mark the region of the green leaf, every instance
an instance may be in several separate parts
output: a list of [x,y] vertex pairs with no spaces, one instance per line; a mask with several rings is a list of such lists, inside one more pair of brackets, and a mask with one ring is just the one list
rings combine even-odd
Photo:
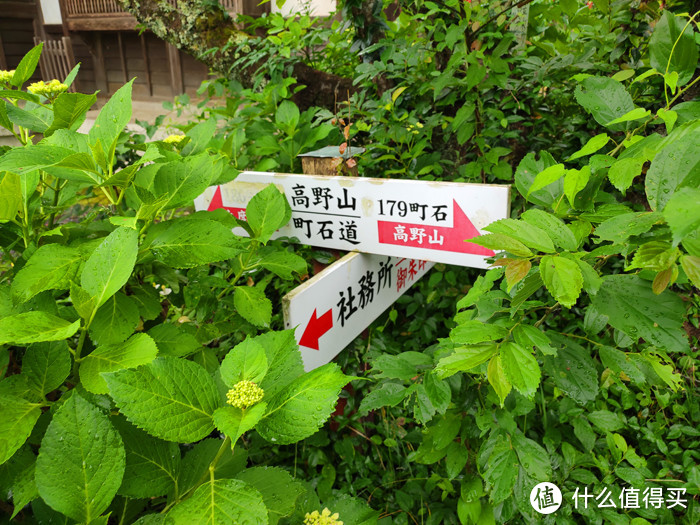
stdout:
[[696,288],[700,289],[700,256],[689,256],[682,256],[680,260],[681,265],[683,269],[687,276]]
[[252,229],[256,238],[263,243],[267,242],[275,231],[286,224],[291,219],[291,209],[285,197],[274,185],[270,184],[251,199],[246,208],[246,215],[248,223]]
[[263,417],[267,409],[267,403],[260,402],[244,410],[237,407],[229,406],[220,407],[214,412],[213,417],[214,423],[219,430],[230,437],[233,444],[246,432],[254,428]]
[[42,311],[30,311],[0,319],[0,344],[12,343],[20,345],[46,341],[56,341],[68,338],[74,335],[80,327],[80,321],[70,322]]
[[134,81],[133,79],[117,90],[107,103],[101,109],[93,125],[88,134],[88,140],[89,144],[94,145],[99,141],[105,153],[107,162],[111,164],[117,140],[121,132],[130,121],[132,113],[132,86]]
[[483,474],[483,478],[490,487],[490,499],[495,505],[508,498],[511,494],[517,478],[518,469],[519,465],[516,453],[506,439],[502,437],[494,447],[487,462],[488,468]]
[[565,168],[563,164],[560,163],[549,166],[537,174],[528,190],[526,197],[529,197],[530,194],[547,186],[559,180],[565,174]]
[[663,212],[665,218],[672,232],[674,245],[678,245],[684,238],[700,227],[700,189],[694,188],[682,188],[675,193],[667,203]]
[[673,110],[667,110],[664,108],[659,108],[657,112],[658,117],[664,121],[666,127],[667,135],[671,133],[676,122],[678,118],[678,113]]
[[698,63],[698,52],[692,25],[686,23],[683,17],[677,17],[668,10],[664,10],[661,18],[657,23],[649,43],[650,65],[664,75],[667,71],[677,72],[679,76],[678,84],[682,86],[691,80]]
[[606,145],[607,145],[610,139],[607,133],[602,133],[590,138],[582,148],[570,156],[566,161],[571,161],[584,156],[590,155],[598,151]]
[[25,302],[44,290],[63,289],[68,289],[80,266],[81,258],[80,252],[76,249],[56,244],[48,244],[40,247],[35,251],[25,265],[16,275],[12,283],[12,291],[13,299],[17,302]]
[[527,222],[508,218],[495,221],[484,228],[486,231],[503,234],[513,238],[530,248],[547,253],[555,252],[553,244],[547,235],[542,229]]
[[138,250],[138,232],[127,227],[120,227],[115,230],[104,239],[91,255],[84,266],[81,278],[81,287],[95,299],[95,307],[99,307],[126,284],[133,270]]
[[7,395],[3,395],[0,399],[0,413],[3,415],[0,419],[0,465],[6,462],[25,442],[30,435],[36,422],[41,414],[41,405],[36,403],[32,403],[21,398]]
[[106,382],[101,373],[106,372],[114,372],[120,370],[133,368],[152,362],[156,357],[158,352],[155,342],[146,334],[140,333],[134,335],[125,342],[118,344],[110,344],[99,347],[86,357],[80,365],[80,378],[85,389],[94,394],[106,394],[109,390]]
[[70,286],[70,299],[73,304],[73,306],[80,317],[88,321],[92,316],[95,309],[95,300],[91,297],[91,295],[74,282]]
[[132,425],[122,416],[112,418],[112,423],[118,431],[122,438],[126,454],[126,464],[122,483],[118,491],[120,495],[132,498],[148,498],[162,496],[166,494],[173,488],[178,476],[181,462],[180,450],[177,444],[156,439]]
[[608,77],[599,77],[593,76],[585,79],[578,85],[575,91],[575,97],[578,103],[591,113],[597,123],[614,131],[626,130],[627,124],[623,123],[610,125],[608,123],[626,114],[634,109],[634,104],[630,95],[621,83]]
[[426,367],[430,366],[432,362],[429,356],[421,352],[407,351],[396,355],[386,354],[382,354],[376,357],[373,361],[373,365],[372,372],[379,372],[376,377],[383,378],[400,379],[406,381],[417,375],[420,367]]
[[618,349],[607,346],[603,346],[599,348],[599,354],[601,361],[605,367],[609,368],[619,376],[623,373],[639,386],[643,386],[645,380],[645,376],[639,369],[628,357],[625,353]]
[[[654,157],[645,178],[645,190],[651,209],[655,211],[662,211],[665,205],[679,188],[686,187],[697,188],[700,184],[700,133],[696,128],[694,133],[688,133],[665,147]],[[680,127],[670,137],[684,129]]]
[[579,417],[575,417],[570,422],[573,428],[574,434],[581,443],[586,451],[590,452],[594,448],[597,438],[597,437],[590,424],[585,418]]
[[208,481],[198,487],[191,497],[173,507],[167,514],[167,520],[177,524],[203,525],[260,524],[267,524],[267,510],[260,492],[240,480],[226,479]]
[[53,112],[54,116],[52,124],[45,132],[45,136],[49,136],[58,129],[69,129],[75,132],[82,123],[87,112],[96,102],[96,94],[89,95],[80,93],[62,93],[56,99],[53,104]]
[[564,179],[564,192],[571,206],[576,208],[574,201],[579,192],[585,188],[586,188],[590,178],[590,166],[585,166],[579,170],[577,169],[571,169],[567,170]]
[[626,122],[643,119],[651,115],[650,110],[646,110],[643,108],[634,108],[634,109],[621,116],[607,123],[606,126],[610,126],[614,124]]
[[281,278],[287,280],[293,279],[293,273],[303,276],[307,271],[307,263],[303,258],[291,252],[284,250],[275,250],[275,251],[261,255],[261,259],[259,263],[262,267],[274,273]]
[[652,292],[650,283],[634,275],[611,275],[605,277],[598,293],[593,299],[593,305],[601,313],[608,316],[610,325],[625,333],[635,342],[640,338],[667,351],[689,351],[689,344],[682,326],[685,308],[680,297],[668,291],[656,295]]
[[7,171],[20,175],[24,175],[56,164],[75,152],[65,148],[40,144],[13,148],[0,157],[0,172]]
[[[178,490],[180,494],[186,494],[199,486],[202,480],[209,477],[209,466],[217,455],[223,443],[222,439],[208,438],[196,444],[187,452],[182,460],[178,480]],[[248,455],[243,447],[236,447],[233,452],[221,455],[214,471],[215,478],[232,478],[246,466]],[[175,495],[171,493],[171,498]]]
[[15,478],[12,483],[12,497],[14,510],[10,519],[12,519],[28,504],[39,496],[35,480],[35,460],[30,466],[22,470]]
[[190,139],[182,150],[182,156],[196,155],[205,151],[208,144],[211,142],[216,130],[216,118],[210,118],[194,125],[191,129],[186,132],[186,136]]
[[644,269],[651,269],[657,271],[661,271],[670,268],[675,262],[680,255],[680,250],[677,248],[672,248],[670,243],[658,241],[651,241],[640,246],[630,264],[625,270],[629,270],[637,268]]
[[624,427],[625,425],[622,420],[618,416],[611,412],[606,410],[601,410],[597,411],[594,411],[587,414],[587,418],[597,427],[603,431],[608,432],[614,432]]
[[268,327],[271,321],[272,309],[272,304],[266,296],[262,288],[251,286],[238,286],[234,288],[234,305],[238,313],[245,319],[254,325],[260,327]]
[[61,386],[70,373],[72,363],[68,346],[65,341],[57,341],[48,343],[38,343],[30,346],[26,351],[22,360],[22,375],[27,378],[27,382],[39,395],[43,396]]
[[277,467],[255,467],[242,470],[236,477],[258,491],[262,495],[264,503],[268,511],[268,525],[275,525],[283,517],[289,516],[294,512],[297,500],[306,490],[302,482],[295,480],[287,471]]
[[458,347],[455,352],[446,357],[440,359],[436,367],[436,372],[439,378],[444,379],[458,372],[465,372],[470,370],[489,360],[497,351],[497,345],[490,343],[463,347]]
[[526,324],[520,324],[514,329],[513,334],[516,342],[523,347],[535,347],[545,355],[557,355],[557,350],[551,346],[551,341],[547,335],[534,326]]
[[571,308],[576,302],[583,286],[583,276],[581,270],[576,262],[562,257],[552,256],[543,256],[539,267],[542,280],[550,294],[561,304],[567,308]]
[[364,415],[371,411],[385,406],[392,407],[398,405],[406,396],[410,394],[410,390],[405,387],[401,384],[389,382],[382,382],[378,388],[375,388],[363,397],[358,412],[360,415]]
[[534,395],[540,382],[541,374],[539,365],[530,351],[518,344],[510,341],[501,345],[500,350],[500,356],[503,370],[508,381],[523,395],[531,399]]
[[243,379],[257,383],[263,380],[268,369],[268,362],[264,348],[253,338],[248,337],[228,352],[221,364],[220,373],[225,384],[230,388]]
[[202,345],[197,340],[194,336],[182,330],[176,325],[169,323],[163,323],[153,327],[148,331],[148,335],[151,336],[156,343],[160,355],[166,355],[176,357],[185,357],[193,353],[202,349]]
[[515,183],[518,190],[521,195],[525,196],[528,201],[538,205],[547,207],[551,206],[559,199],[563,192],[563,182],[560,178],[553,183],[539,190],[530,192],[529,191],[537,175],[549,167],[557,164],[555,159],[548,152],[544,151],[540,153],[540,159],[536,160],[534,152],[527,154],[519,164],[515,173]]
[[212,175],[215,171],[215,158],[205,152],[198,155],[187,157],[183,160],[178,160],[162,164],[154,176],[152,189],[155,195],[165,196],[159,210],[168,210],[188,205],[208,187],[212,180]]
[[504,250],[514,255],[525,257],[532,256],[532,251],[519,241],[507,235],[499,233],[493,233],[491,234],[484,234],[468,240],[466,242],[477,244],[486,248],[498,251]]
[[448,447],[445,459],[445,466],[448,477],[450,480],[454,479],[459,475],[466,465],[469,455],[469,451],[464,443],[453,442]]
[[558,336],[554,333],[551,337],[555,342],[566,345],[558,350],[556,357],[544,356],[544,367],[546,372],[553,380],[556,386],[578,404],[583,405],[595,399],[598,393],[598,374],[588,351],[570,339],[563,336]]
[[245,246],[236,238],[228,227],[216,221],[197,219],[199,220],[171,221],[162,224],[166,227],[151,241],[150,248],[155,257],[165,264],[174,268],[189,268],[233,258],[245,250]]
[[304,373],[303,362],[295,338],[294,329],[276,332],[271,331],[254,338],[266,350],[268,365],[268,371],[260,386],[265,392],[267,396],[271,396],[285,387],[298,377]]
[[328,418],[334,410],[341,388],[347,384],[352,378],[344,375],[338,366],[334,363],[328,363],[305,374],[296,379],[284,389],[268,400],[268,412],[264,419],[257,425],[257,430],[266,440],[281,444],[293,443],[310,436],[315,433]]
[[152,286],[148,285],[130,287],[132,294],[129,296],[137,307],[140,315],[144,321],[154,320],[162,314],[163,308],[161,301],[161,297],[156,289]]
[[504,407],[504,402],[513,387],[505,375],[500,355],[496,354],[490,359],[487,371],[487,378],[500,400],[501,407]]
[[501,339],[508,334],[508,330],[500,326],[492,324],[486,324],[480,321],[469,320],[461,323],[450,331],[450,339],[457,345],[466,345]]
[[644,157],[629,157],[617,160],[610,168],[608,172],[608,177],[613,186],[624,194],[631,185],[634,179],[641,174],[645,159]]
[[40,133],[45,133],[48,129],[50,125],[51,111],[42,107],[31,104],[27,104],[24,109],[11,105],[6,105],[7,116],[11,122],[21,127]]
[[190,361],[171,357],[159,357],[150,363],[133,370],[123,370],[103,374],[111,395],[120,409],[130,421],[156,437],[169,441],[182,442],[190,442],[197,441],[208,435],[214,428],[211,416],[219,405],[219,395],[213,380],[203,367]]
[[121,483],[125,468],[125,453],[122,440],[105,415],[75,392],[57,411],[43,436],[36,467],[36,481],[40,496],[49,506],[77,521],[88,523],[107,510]]
[[43,42],[32,48],[21,60],[17,67],[15,68],[15,72],[10,83],[14,86],[19,88],[28,80],[31,78],[35,71],[39,61],[43,46]]
[[23,201],[21,190],[21,184],[19,175],[7,172],[0,181],[0,221],[9,220],[14,219],[21,208]]
[[[300,114],[299,109],[295,103],[289,100],[284,100],[278,107],[275,114],[275,123],[287,133],[287,134],[292,135],[299,122]],[[401,90],[400,87],[397,91]]]
[[595,234],[602,240],[607,240],[616,243],[624,243],[629,237],[645,233],[651,229],[653,225],[662,221],[664,217],[659,213],[639,212],[637,213],[625,213],[610,218],[601,223],[595,230]]
[[552,467],[549,453],[540,445],[535,441],[525,437],[521,432],[517,432],[511,435],[514,448],[517,454],[520,463],[530,477],[537,481],[547,481],[552,479]]
[[438,378],[437,374],[433,372],[427,372],[424,376],[423,386],[431,404],[439,414],[444,414],[449,406],[452,396],[452,392],[448,383]]
[[520,217],[525,221],[537,227],[546,232],[555,245],[569,251],[575,251],[578,245],[576,238],[572,232],[561,219],[547,212],[535,208],[531,208],[524,212]]
[[98,309],[90,326],[89,330],[90,336],[94,343],[101,345],[107,345],[120,343],[127,339],[135,330],[139,322],[139,314],[137,306],[130,297],[118,292],[111,297]]

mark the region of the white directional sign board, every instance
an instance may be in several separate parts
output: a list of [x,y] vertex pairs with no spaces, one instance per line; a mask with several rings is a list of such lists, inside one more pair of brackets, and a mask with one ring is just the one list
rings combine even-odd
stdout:
[[252,196],[268,184],[273,183],[285,194],[292,208],[292,219],[273,236],[297,237],[302,243],[321,247],[438,262],[487,269],[486,257],[494,255],[493,251],[464,241],[478,236],[486,225],[509,216],[510,185],[496,185],[367,178],[337,176],[333,177],[255,172],[242,172],[234,182],[208,188],[194,203],[197,210],[224,208],[240,218],[245,219],[245,209]]
[[432,267],[433,263],[424,261],[355,252],[346,255],[283,297],[283,309],[286,328],[294,328],[306,371],[311,370],[329,362],[373,321],[399,298],[406,290]]

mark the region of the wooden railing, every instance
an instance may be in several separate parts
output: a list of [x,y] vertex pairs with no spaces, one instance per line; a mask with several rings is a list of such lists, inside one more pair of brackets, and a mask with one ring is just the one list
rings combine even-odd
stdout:
[[[117,16],[129,14],[121,7],[119,0],[63,0],[64,14],[68,17],[107,16]],[[220,4],[231,14],[242,12],[242,0],[219,0]],[[176,0],[167,0],[173,7],[177,6]]]

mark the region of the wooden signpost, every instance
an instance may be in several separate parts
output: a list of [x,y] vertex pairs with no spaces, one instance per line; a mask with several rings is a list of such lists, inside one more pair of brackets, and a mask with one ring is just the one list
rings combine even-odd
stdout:
[[[285,326],[294,328],[306,369],[310,370],[328,362],[336,355],[437,262],[480,268],[488,268],[487,258],[494,255],[493,251],[464,241],[481,235],[480,230],[492,222],[509,216],[510,186],[331,176],[243,172],[233,182],[208,188],[194,203],[197,211],[223,208],[244,221],[247,204],[254,195],[270,184],[274,184],[286,197],[292,208],[292,219],[272,236],[296,237],[302,243],[325,248],[353,251],[282,298]],[[235,233],[246,236],[244,228],[236,228]]]

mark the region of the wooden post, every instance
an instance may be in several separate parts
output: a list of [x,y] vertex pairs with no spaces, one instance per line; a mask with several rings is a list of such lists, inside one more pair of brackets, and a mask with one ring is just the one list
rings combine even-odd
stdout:
[[0,33],[0,69],[5,70],[9,69],[8,68],[6,57],[5,53],[2,39],[2,35]]
[[145,39],[144,34],[140,34],[140,40],[141,47],[143,62],[144,60],[145,78],[146,82],[149,96],[153,96],[152,82],[151,77],[149,56]]
[[121,31],[118,31],[117,34],[119,53],[120,60],[123,77],[123,82],[126,84],[128,81],[128,73],[125,54],[124,44]]
[[95,71],[95,79],[96,87],[100,90],[103,95],[108,96],[109,94],[109,90],[104,62],[104,56],[102,42],[102,36],[101,32],[94,32],[94,49],[93,60]]
[[349,168],[346,163],[342,170],[339,174],[339,164],[338,159],[341,158],[346,162],[355,155],[363,153],[366,149],[357,147],[348,147],[345,152],[341,155],[339,148],[335,146],[330,146],[311,152],[299,155],[302,160],[303,174],[334,176],[334,175],[343,174],[354,176],[358,176],[358,171],[356,166]]
[[182,66],[179,51],[176,47],[170,44],[166,43],[170,67],[171,79],[171,85],[174,97],[185,92],[182,71]]

